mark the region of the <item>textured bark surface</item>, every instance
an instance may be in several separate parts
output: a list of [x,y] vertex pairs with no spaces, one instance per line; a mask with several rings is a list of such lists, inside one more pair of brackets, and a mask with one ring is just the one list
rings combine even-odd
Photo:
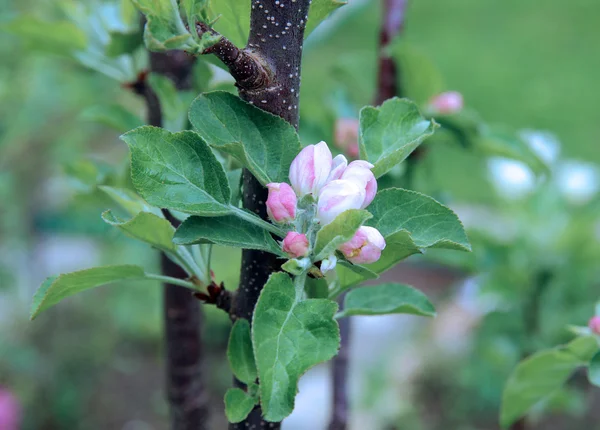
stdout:
[[[166,387],[170,409],[172,430],[199,430],[208,429],[208,398],[204,388],[202,369],[201,310],[198,302],[186,288],[165,283],[163,293],[163,309],[165,329],[166,376]],[[181,51],[172,51],[165,53],[150,53],[150,71],[164,75],[171,79],[179,90],[191,88],[192,71],[194,59]],[[139,92],[146,98],[148,123],[155,126],[162,126],[162,113],[159,100],[149,86],[141,82]],[[188,275],[178,266],[161,253],[162,274],[183,280]],[[177,221],[166,214],[172,224],[176,225]]]
[[[237,81],[240,97],[259,108],[281,117],[297,128],[299,117],[298,113],[302,48],[310,0],[252,0],[250,33],[247,47],[243,51],[246,60],[254,58],[256,62],[256,75],[255,80],[246,76],[244,81]],[[232,305],[232,318],[245,318],[251,321],[252,314],[261,291],[271,273],[279,269],[280,264],[274,255],[254,250],[243,250],[240,286]],[[244,171],[243,180],[243,206],[266,219],[266,208],[267,190],[248,171]],[[238,424],[231,424],[230,429],[279,429],[280,423],[269,423],[262,420],[260,407],[256,407],[246,420]],[[232,60],[227,64],[234,76],[240,73],[240,61],[234,61],[240,57],[230,53]],[[260,85],[247,85],[247,82],[260,82]]]

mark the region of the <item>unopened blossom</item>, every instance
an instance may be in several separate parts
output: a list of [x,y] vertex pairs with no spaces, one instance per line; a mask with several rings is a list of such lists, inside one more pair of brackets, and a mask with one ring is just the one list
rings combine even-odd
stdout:
[[284,238],[282,247],[283,251],[293,258],[304,257],[308,253],[309,245],[308,237],[304,234],[292,231],[287,233],[286,237]]
[[328,257],[324,259],[321,261],[320,270],[323,274],[334,269],[335,269],[337,262],[337,257],[333,254]]
[[332,162],[332,166],[327,182],[334,180],[340,179],[342,175],[348,167],[348,163],[346,157],[340,154],[335,157]]
[[268,197],[266,202],[267,212],[271,220],[275,222],[288,222],[294,220],[296,215],[297,198],[291,186],[286,183],[267,183],[268,191]]
[[359,122],[357,119],[349,118],[339,118],[335,124],[335,145],[352,159],[358,158],[359,153],[358,137],[359,127]]
[[598,335],[600,335],[600,316],[593,316],[589,321],[588,325],[592,332]]
[[367,264],[375,262],[380,258],[382,252],[386,245],[384,238],[378,230],[372,227],[362,226],[359,229],[351,240],[340,246],[339,249],[350,262],[357,264]]
[[330,224],[338,215],[347,210],[352,209],[360,209],[365,199],[366,193],[365,188],[355,181],[342,179],[329,182],[321,191],[318,197],[316,218],[320,221],[322,225]]
[[362,209],[366,208],[373,200],[377,192],[377,182],[371,170],[374,166],[370,163],[364,160],[357,160],[350,163],[343,173],[341,179],[354,181],[365,189],[365,198],[360,207]]
[[309,194],[316,195],[326,183],[329,177],[332,167],[332,155],[326,143],[322,141],[316,145],[310,145],[304,148],[295,158],[291,164],[289,178],[293,188],[299,197]]
[[444,92],[432,98],[430,102],[430,109],[440,114],[444,114],[445,115],[457,113],[461,111],[463,107],[463,97],[460,92],[452,91],[447,91],[449,92]]
[[18,430],[21,426],[22,414],[21,405],[15,396],[9,391],[0,387],[0,429],[5,430]]

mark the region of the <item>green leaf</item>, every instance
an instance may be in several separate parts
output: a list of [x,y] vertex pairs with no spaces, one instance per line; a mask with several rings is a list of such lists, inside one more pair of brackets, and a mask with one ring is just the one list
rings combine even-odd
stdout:
[[22,15],[0,26],[0,30],[6,31],[20,37],[29,48],[48,53],[49,52],[61,55],[75,51],[84,50],[87,45],[87,39],[85,33],[74,24],[67,21],[57,21],[53,22],[43,21],[29,15]]
[[309,9],[309,13],[304,35],[305,38],[324,20],[335,10],[347,4],[345,1],[333,0],[313,0]]
[[161,217],[163,216],[160,209],[150,205],[133,191],[128,189],[105,186],[101,186],[98,188],[104,192],[124,210],[130,215],[134,216],[141,212],[148,212]]
[[136,115],[132,113],[123,106],[115,104],[110,105],[101,105],[91,106],[87,108],[81,113],[80,118],[84,120],[96,122],[112,128],[122,133],[140,126],[145,123]]
[[319,261],[331,255],[341,245],[351,239],[359,228],[368,220],[373,216],[368,211],[352,209],[344,212],[337,216],[333,221],[322,228],[318,231],[313,252],[313,261]]
[[515,421],[526,414],[535,404],[546,398],[563,385],[577,368],[585,366],[598,350],[597,340],[592,336],[576,338],[568,344],[557,348],[541,351],[520,362],[508,380],[504,389],[502,401],[500,419],[502,427],[507,428]]
[[133,238],[149,244],[158,249],[165,252],[176,252],[176,247],[173,243],[173,237],[175,230],[169,221],[164,218],[148,212],[140,212],[128,221],[121,220],[109,210],[102,214],[102,217],[105,222],[118,228],[127,235]]
[[282,118],[275,116],[245,102],[238,97],[227,92],[218,91],[202,94],[194,100],[190,109],[190,121],[205,141],[210,145],[230,154],[250,170],[257,179],[264,185],[271,182],[282,182],[287,180],[291,163],[301,148],[298,136],[294,128]]
[[185,27],[180,15],[178,6],[176,0],[131,0],[141,12],[145,15],[147,20],[144,31],[144,39],[146,46],[149,50],[158,52],[177,49],[186,50],[193,50],[196,45],[191,35]]
[[376,267],[378,273],[389,266],[391,261],[396,262],[410,255],[428,248],[441,248],[465,251],[471,251],[471,247],[461,222],[453,211],[430,197],[414,191],[395,188],[381,190],[369,207],[369,211],[373,214],[373,218],[369,220],[368,225],[377,228],[386,240],[387,245],[382,255],[390,258],[383,258],[384,264],[375,263],[368,268]]
[[379,275],[366,267],[361,265],[353,264],[341,258],[338,258],[336,268],[338,279],[342,288],[345,289],[349,287],[365,281],[379,278]]
[[426,103],[434,96],[442,92],[445,88],[444,80],[440,70],[434,63],[431,58],[411,44],[407,43],[403,37],[398,37],[388,47],[389,53],[397,66],[402,72],[397,74],[397,82],[399,86],[403,91],[403,95],[421,105]]
[[339,328],[333,317],[337,309],[337,303],[327,299],[300,299],[304,293],[304,277],[296,277],[296,287],[286,273],[274,273],[269,279],[261,293],[253,315],[252,336],[259,377],[261,403],[264,417],[267,421],[278,422],[290,414],[294,407],[294,401],[300,376],[316,364],[329,360],[338,352],[340,341]]
[[345,298],[343,311],[337,314],[338,318],[356,315],[408,314],[431,317],[435,316],[435,309],[425,294],[414,288],[409,286],[395,283],[388,283],[375,286],[368,286],[357,288],[347,293]]
[[81,159],[64,165],[65,174],[73,181],[75,188],[84,193],[90,193],[94,191],[98,185],[110,181],[111,177],[116,176],[112,166],[99,160],[91,159]]
[[233,206],[238,207],[240,206],[241,197],[242,189],[242,169],[235,169],[227,171],[227,175],[231,191],[231,197],[230,202]]
[[254,383],[258,376],[254,356],[251,338],[250,325],[247,319],[237,319],[233,326],[230,334],[227,352],[228,359],[233,373],[238,380],[246,384]]
[[228,422],[233,423],[238,423],[244,420],[250,413],[258,402],[258,400],[239,388],[229,388],[225,394],[225,412]]
[[196,133],[189,131],[174,133],[155,127],[143,126],[120,136],[129,146],[131,153],[131,172],[133,184],[144,199],[154,206],[178,210],[187,213],[205,216],[220,216],[229,213],[230,190],[225,173],[209,147]]
[[[428,248],[439,248],[466,251],[470,251],[471,247],[462,224],[454,212],[430,197],[417,192],[395,188],[381,190],[368,208],[374,217],[367,221],[367,225],[377,228],[386,240],[386,246],[378,262],[364,266],[375,273],[381,273],[412,254],[421,253]],[[342,287],[346,287],[360,283],[364,280],[356,274],[345,272]]]
[[[188,28],[195,28],[196,22],[199,21],[206,21],[207,18],[206,13],[206,9],[208,6],[208,0],[181,0],[180,4],[184,12],[187,19]],[[193,34],[197,37],[197,33]]]
[[105,51],[107,56],[114,58],[123,55],[132,53],[143,44],[143,33],[138,31],[132,32],[124,32],[114,31],[110,33],[110,41],[106,47]]
[[35,294],[32,303],[30,317],[33,321],[41,312],[51,307],[65,298],[94,287],[125,280],[141,279],[146,275],[141,267],[132,265],[119,265],[117,266],[110,266],[98,267],[47,278]]
[[267,251],[279,255],[283,255],[280,247],[267,231],[234,215],[214,217],[200,217],[194,216],[190,217],[177,229],[174,239],[174,243],[180,245],[186,245],[202,243],[210,243],[227,246]]
[[588,368],[588,378],[591,384],[596,385],[594,386],[600,387],[600,351],[597,351],[590,361]]
[[211,2],[211,8],[212,14],[218,18],[213,27],[220,33],[224,35],[233,43],[237,46],[244,46],[247,44],[250,25],[250,20],[251,2],[242,0],[221,0]]
[[380,107],[365,106],[360,112],[360,123],[359,138],[360,158],[367,160],[375,166],[372,170],[376,177],[381,176],[408,157],[413,150],[417,148],[424,139],[432,135],[436,127],[435,121],[423,118],[414,102],[405,99],[393,98],[385,101]]

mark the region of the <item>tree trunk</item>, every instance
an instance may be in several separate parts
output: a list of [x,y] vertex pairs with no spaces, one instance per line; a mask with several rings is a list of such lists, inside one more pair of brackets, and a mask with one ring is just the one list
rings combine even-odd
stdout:
[[[251,82],[243,82],[237,79],[240,97],[259,108],[281,117],[297,128],[299,117],[299,103],[300,73],[303,41],[310,0],[295,0],[283,2],[272,0],[253,0],[252,4],[250,34],[245,53],[254,57],[264,68],[266,72],[262,79],[256,79]],[[250,321],[260,293],[271,273],[279,269],[280,264],[273,254],[252,250],[244,250],[242,256],[241,279],[231,313],[233,318],[245,318]],[[266,210],[267,190],[245,169],[243,177],[243,206],[266,220]],[[244,422],[230,425],[230,429],[278,429],[281,423],[269,423],[262,420],[260,407],[256,407]],[[234,69],[232,75],[237,76]],[[243,385],[237,381],[235,385]]]

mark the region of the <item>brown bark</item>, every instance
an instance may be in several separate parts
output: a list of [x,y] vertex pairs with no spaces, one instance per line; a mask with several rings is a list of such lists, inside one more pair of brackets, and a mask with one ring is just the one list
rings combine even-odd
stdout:
[[[277,1],[273,0],[251,0],[251,13],[250,32],[247,46],[241,50],[224,38],[203,53],[213,53],[227,65],[236,81],[240,97],[259,108],[283,118],[296,128],[298,127],[299,113],[300,70],[305,26],[307,21],[310,0]],[[241,278],[239,287],[235,297],[231,304],[231,315],[233,319],[245,318],[251,321],[253,312],[260,293],[271,273],[279,269],[280,264],[272,254],[254,250],[244,250],[242,256]],[[267,190],[252,175],[249,171],[245,170],[243,176],[243,195],[243,207],[267,219],[266,208]],[[270,423],[263,420],[260,407],[258,405],[243,423],[230,424],[230,429],[278,429],[281,423]],[[213,31],[202,25],[198,25],[198,32]],[[234,385],[243,386],[238,380]]]

